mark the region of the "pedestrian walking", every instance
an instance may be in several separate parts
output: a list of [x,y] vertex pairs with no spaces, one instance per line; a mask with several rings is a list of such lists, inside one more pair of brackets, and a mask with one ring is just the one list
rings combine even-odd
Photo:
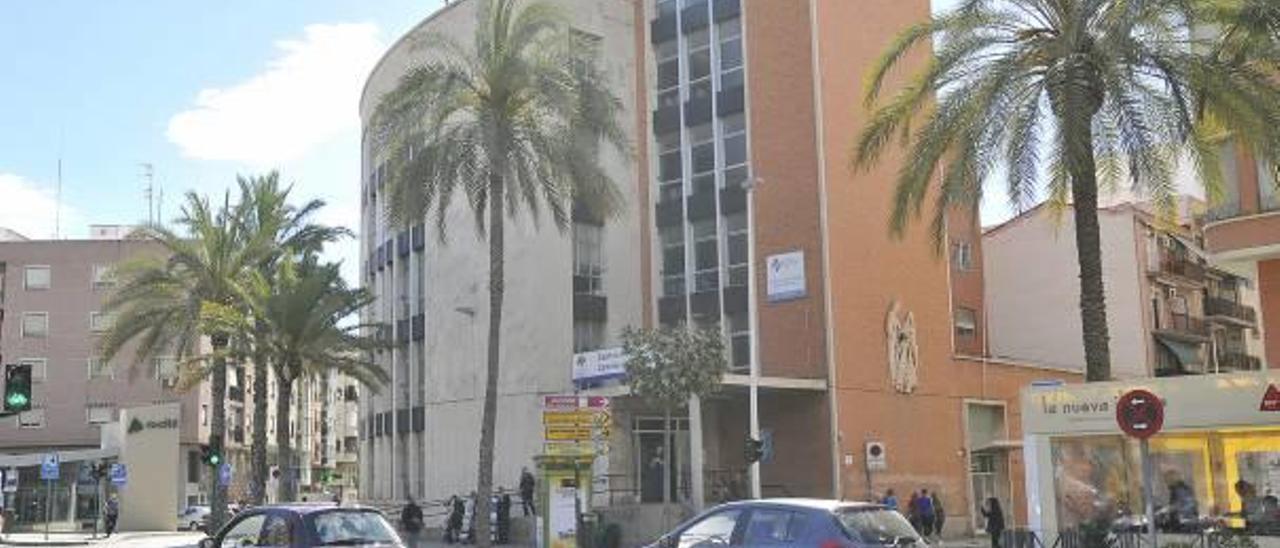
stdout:
[[934,532],[935,518],[935,510],[933,506],[933,500],[931,495],[927,489],[922,489],[921,494],[918,500],[918,508],[920,524],[921,525],[920,532],[924,538],[928,538],[932,536]]
[[526,467],[522,467],[521,475],[519,483],[519,492],[521,499],[523,512],[524,516],[536,515],[536,508],[534,503],[535,489],[535,479],[533,475]]
[[896,511],[900,511],[898,499],[893,488],[889,488],[882,499],[881,504]]
[[461,533],[465,512],[465,505],[460,497],[453,495],[448,502],[448,508],[449,512],[447,516],[444,537],[444,541],[450,544],[461,541]]
[[405,532],[411,544],[416,544],[418,540],[418,536],[423,527],[423,514],[422,510],[416,503],[412,497],[409,497],[407,503],[402,510],[400,519],[402,528]]
[[113,495],[107,502],[105,514],[105,536],[109,538],[115,530],[119,513],[119,507],[117,498]]
[[943,530],[946,519],[946,513],[940,495],[936,489],[931,495],[934,512],[934,532],[936,537],[941,539],[943,535]]
[[989,497],[981,510],[986,522],[985,530],[991,535],[991,544],[992,548],[1000,548],[1001,544],[1001,537],[1005,527],[1005,523],[1002,509],[998,499],[994,497]]

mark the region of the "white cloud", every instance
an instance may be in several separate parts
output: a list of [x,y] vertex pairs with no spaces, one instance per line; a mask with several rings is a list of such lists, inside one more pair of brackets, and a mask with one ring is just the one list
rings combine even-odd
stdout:
[[[36,239],[45,239],[54,236],[55,220],[58,216],[56,190],[50,186],[44,186],[14,174],[0,173],[0,214],[0,227],[11,229],[29,238]],[[63,234],[68,233],[68,228],[73,227],[78,231],[83,223],[83,216],[75,209],[63,206],[61,212],[61,225]]]
[[300,158],[310,149],[359,126],[358,103],[364,80],[384,49],[378,37],[378,27],[371,23],[357,24],[319,24],[306,26],[302,39],[277,41],[279,56],[268,64],[265,70],[243,82],[224,88],[210,88],[200,91],[192,107],[173,116],[169,122],[166,137],[180,147],[184,156],[195,159],[235,161],[255,167],[274,167]]

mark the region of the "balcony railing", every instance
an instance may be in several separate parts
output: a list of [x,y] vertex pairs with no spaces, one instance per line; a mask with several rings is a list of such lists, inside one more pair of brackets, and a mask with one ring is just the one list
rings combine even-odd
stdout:
[[1205,277],[1205,270],[1204,266],[1188,258],[1170,254],[1162,253],[1157,264],[1153,266],[1153,273],[1178,276],[1196,281],[1202,281]]
[[1207,338],[1209,334],[1208,326],[1203,318],[1184,315],[1174,315],[1160,319],[1155,327],[1156,330],[1177,334],[1199,338]]
[[1252,307],[1246,306],[1227,299],[1212,297],[1207,297],[1204,303],[1205,315],[1211,317],[1222,317],[1234,319],[1250,324],[1256,324],[1257,317],[1256,312]]
[[1232,351],[1228,350],[1218,352],[1216,357],[1218,369],[1224,371],[1228,370],[1241,371],[1256,371],[1261,369],[1261,359],[1241,351]]

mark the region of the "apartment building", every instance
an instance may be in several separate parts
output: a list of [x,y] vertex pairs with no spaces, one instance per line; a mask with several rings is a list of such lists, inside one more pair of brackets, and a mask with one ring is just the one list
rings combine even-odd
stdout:
[[[1196,211],[1204,208],[1198,200],[1184,198],[1180,227],[1158,220],[1142,202],[1123,203],[1099,209],[1113,375],[1117,379],[1258,370],[1265,367],[1262,325],[1256,312],[1260,299],[1255,275],[1217,263],[1204,251],[1195,221]],[[991,353],[996,356],[1020,359],[1079,372],[1084,364],[1078,304],[1079,295],[1074,237],[1070,212],[1055,212],[1040,206],[987,231],[984,235]]]
[[1226,269],[1256,281],[1259,304],[1257,320],[1263,328],[1264,347],[1270,352],[1266,357],[1270,366],[1280,366],[1280,356],[1272,355],[1280,352],[1280,328],[1271,328],[1280,325],[1280,178],[1276,166],[1254,158],[1246,152],[1238,150],[1233,154],[1224,155],[1225,182],[1221,198],[1212,203],[1204,220],[1203,231],[1206,249],[1214,263]]
[[[9,495],[17,525],[45,519],[37,510],[50,503],[55,521],[72,523],[92,520],[97,507],[95,489],[76,486],[87,483],[88,467],[81,464],[95,461],[101,442],[100,426],[117,421],[120,409],[163,403],[181,404],[180,438],[183,478],[178,482],[178,501],[199,501],[204,495],[197,446],[208,437],[209,393],[206,385],[181,394],[173,389],[177,373],[174,360],[159,360],[153,364],[131,364],[131,349],[126,349],[115,361],[107,362],[94,355],[97,336],[112,320],[100,310],[114,284],[108,274],[112,266],[140,253],[157,253],[157,248],[143,241],[115,237],[80,240],[30,240],[16,236],[0,241],[0,359],[5,363],[27,363],[34,369],[33,410],[0,421],[0,455],[10,456],[56,452],[62,455],[64,471],[50,501],[47,490],[30,468],[21,477],[18,491]],[[242,411],[236,403],[229,404],[229,417]]]

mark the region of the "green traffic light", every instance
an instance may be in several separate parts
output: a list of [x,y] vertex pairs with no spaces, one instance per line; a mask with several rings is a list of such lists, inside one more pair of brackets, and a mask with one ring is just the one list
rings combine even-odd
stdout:
[[6,402],[10,407],[25,407],[29,402],[29,398],[25,394],[19,393],[8,394]]
[[215,466],[219,464],[221,460],[219,455],[214,454],[216,455],[211,455],[209,458],[209,462],[210,464]]

